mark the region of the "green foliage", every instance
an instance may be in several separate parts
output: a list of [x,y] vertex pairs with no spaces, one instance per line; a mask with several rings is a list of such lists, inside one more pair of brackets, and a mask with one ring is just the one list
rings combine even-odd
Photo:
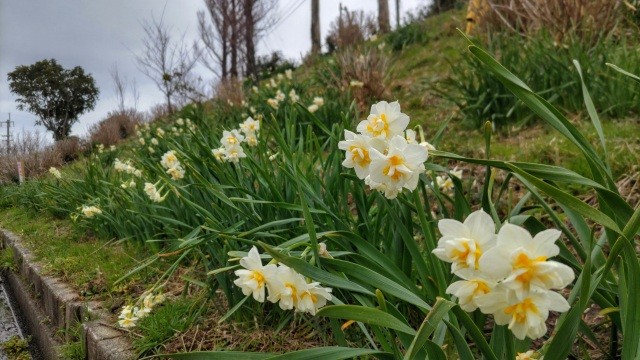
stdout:
[[8,78],[10,90],[18,96],[18,109],[30,111],[38,117],[36,124],[45,126],[47,130],[52,131],[54,139],[58,141],[66,138],[69,134],[73,125],[81,114],[94,108],[99,92],[91,75],[85,73],[84,69],[78,66],[71,69],[65,69],[53,59],[39,61],[29,66],[21,65],[8,74]]
[[16,335],[8,340],[0,344],[0,346],[8,358],[10,360],[27,360],[31,359],[28,348],[29,339],[24,339]]
[[426,45],[433,37],[433,31],[428,31],[426,22],[420,21],[414,21],[406,24],[387,35],[385,39],[393,51],[400,51],[410,45],[415,44]]
[[161,306],[154,308],[152,312],[138,323],[138,328],[142,337],[137,337],[133,340],[133,344],[136,350],[141,354],[149,354],[160,350],[163,344],[177,334],[186,331],[190,325],[195,324],[198,318],[205,310],[203,302],[198,299],[188,299],[182,298],[174,301],[166,302]]
[[[582,65],[584,78],[588,84],[596,107],[604,115],[614,118],[626,117],[630,114],[640,114],[640,87],[630,85],[612,72],[604,63],[608,62],[620,65],[635,73],[640,72],[640,58],[633,39],[606,39],[592,46],[573,41],[563,44],[557,44],[548,36],[541,34],[526,38],[502,34],[488,36],[487,45],[489,50],[499,54],[499,61],[519,76],[541,96],[558,107],[572,113],[583,111],[583,105],[579,78],[571,64],[574,58]],[[464,116],[463,121],[471,127],[478,129],[487,121],[491,121],[495,128],[518,127],[538,120],[508,89],[487,71],[482,63],[472,56],[466,54],[460,63],[451,63],[452,69],[451,74],[438,89],[443,96],[457,104]]]

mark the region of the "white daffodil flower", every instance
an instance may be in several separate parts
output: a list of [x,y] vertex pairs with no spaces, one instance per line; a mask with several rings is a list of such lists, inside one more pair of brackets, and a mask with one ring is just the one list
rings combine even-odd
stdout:
[[56,168],[55,167],[51,167],[49,170],[49,174],[50,172],[55,178],[60,179],[62,178],[61,172]]
[[314,97],[313,101],[312,101],[315,106],[320,107],[324,105],[324,99],[321,97]]
[[166,172],[168,174],[172,177],[173,180],[179,180],[184,178],[185,172],[185,171],[179,163],[173,167],[169,168]]
[[267,98],[267,104],[273,108],[273,109],[277,110],[279,106],[279,102],[278,100],[273,98],[269,98],[268,100]]
[[371,158],[369,153],[371,148],[374,148],[381,153],[383,153],[385,149],[385,143],[379,139],[373,139],[370,137],[363,135],[356,134],[348,130],[345,130],[345,140],[338,142],[338,148],[345,151],[346,159],[341,163],[345,167],[354,169],[358,178],[363,179],[369,175],[369,166],[371,162]]
[[144,186],[144,190],[147,195],[153,202],[157,202],[157,203],[161,202],[165,199],[167,195],[163,196],[161,194],[159,190],[157,189],[155,184],[150,183],[146,182]]
[[169,169],[175,167],[175,166],[180,164],[180,163],[176,155],[175,156],[175,151],[171,150],[165,153],[161,158],[161,164],[165,169]]
[[286,95],[280,90],[278,89],[276,93],[275,99],[279,101],[277,102],[281,102],[285,100],[286,99]]
[[285,72],[285,76],[288,80],[292,80],[292,70],[290,69],[286,69]]
[[503,278],[502,284],[507,288],[513,290],[519,299],[524,299],[530,291],[535,290],[562,289],[572,282],[575,276],[573,270],[568,266],[559,262],[547,260],[559,254],[559,249],[555,242],[561,234],[559,230],[552,229],[541,231],[534,237],[524,228],[511,224],[505,224],[498,233],[495,247],[485,252],[480,259],[480,266],[484,271]]
[[228,148],[233,147],[238,145],[244,140],[244,136],[236,129],[233,130],[229,131],[226,131],[228,130],[223,131],[223,135],[221,139],[220,140],[221,144],[226,148]]
[[369,171],[372,181],[386,185],[387,188],[401,190],[403,187],[413,191],[417,186],[420,173],[425,171],[424,163],[427,159],[428,153],[426,149],[416,144],[408,144],[404,137],[396,135],[390,140],[387,152],[384,154],[373,147],[370,148],[370,152],[371,162],[369,166]]
[[84,216],[88,218],[91,218],[95,216],[95,215],[102,214],[102,210],[95,206],[87,206],[83,205],[81,210]]
[[458,302],[461,308],[466,311],[469,312],[475,311],[479,306],[477,301],[483,296],[492,292],[497,285],[497,281],[495,279],[491,279],[480,271],[465,269],[457,272],[457,275],[463,279],[452,283],[446,290],[446,293],[453,295],[458,298]]
[[240,260],[240,264],[244,269],[237,270],[233,273],[239,278],[234,281],[234,284],[241,288],[244,295],[252,295],[255,300],[263,303],[265,299],[265,291],[269,286],[269,293],[271,293],[271,283],[275,277],[278,267],[273,264],[264,265],[263,267],[257,248],[253,246],[246,257],[244,257]]
[[398,102],[389,103],[384,100],[379,103],[372,105],[370,114],[367,119],[360,122],[357,127],[357,131],[364,135],[389,140],[397,135],[402,135],[410,120],[408,116],[400,111],[400,106]]
[[302,293],[307,290],[307,283],[303,276],[287,266],[281,265],[278,268],[276,276],[276,280],[269,289],[269,295],[268,300],[274,303],[278,302],[281,309],[286,310],[290,310],[297,306]]
[[310,104],[312,105],[308,106],[307,110],[311,113],[315,113],[319,108],[319,106],[315,104]]
[[254,134],[260,130],[260,122],[256,120],[255,120],[251,117],[247,117],[245,121],[239,125],[241,131],[246,135],[250,134]]
[[405,137],[408,143],[411,144],[415,144],[417,143],[416,138],[417,135],[415,131],[411,129],[407,129],[406,131],[405,129]]
[[482,210],[477,210],[469,215],[463,223],[453,219],[443,219],[438,222],[438,227],[442,237],[439,239],[437,248],[433,250],[433,254],[442,260],[453,264],[450,270],[454,273],[462,269],[470,269],[477,270],[482,269],[483,272],[490,274],[492,278],[500,278],[500,274],[497,275],[481,266],[480,260],[482,255],[487,251],[494,247],[496,240],[495,229],[495,225],[491,217]]
[[295,90],[296,89],[291,89],[291,90],[288,95],[292,103],[294,103],[298,102],[300,98],[297,94]]
[[544,291],[540,292],[534,291],[530,292],[527,297],[521,299],[516,296],[514,292],[503,286],[498,286],[494,291],[480,297],[476,300],[482,313],[493,314],[495,323],[499,325],[508,325],[508,327],[518,339],[522,340],[527,336],[532,339],[536,339],[541,337],[547,332],[546,321],[550,311],[564,312],[568,311],[570,307],[567,301],[558,293],[551,291]]
[[230,162],[234,163],[238,163],[240,158],[245,158],[246,154],[244,153],[244,149],[239,144],[224,149],[224,155],[223,159]]
[[223,147],[219,147],[221,148],[213,149],[212,150],[212,154],[217,161],[221,162],[224,160],[225,148]]
[[256,135],[254,134],[256,133],[248,133],[246,136],[245,140],[249,147],[254,147],[258,145],[258,140]]
[[306,312],[312,315],[315,315],[317,311],[321,308],[326,305],[327,301],[331,301],[332,297],[331,293],[332,289],[330,288],[321,287],[319,282],[314,282],[312,283],[306,284],[306,290],[301,293],[298,300],[297,305],[297,311]]

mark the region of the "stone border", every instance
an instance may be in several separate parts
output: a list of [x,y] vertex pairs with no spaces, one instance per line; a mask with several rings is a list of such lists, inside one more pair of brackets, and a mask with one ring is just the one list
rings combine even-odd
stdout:
[[61,344],[52,337],[55,332],[61,331],[66,341],[72,340],[71,330],[82,324],[82,335],[88,360],[128,360],[136,358],[130,342],[125,334],[112,326],[108,319],[108,312],[101,308],[101,303],[82,301],[80,295],[70,286],[56,278],[44,275],[41,266],[35,263],[33,255],[22,243],[20,238],[11,232],[0,229],[0,248],[7,248],[13,251],[15,271],[4,271],[9,289],[17,300],[20,312],[24,315],[29,330],[46,360],[63,359],[58,349]]

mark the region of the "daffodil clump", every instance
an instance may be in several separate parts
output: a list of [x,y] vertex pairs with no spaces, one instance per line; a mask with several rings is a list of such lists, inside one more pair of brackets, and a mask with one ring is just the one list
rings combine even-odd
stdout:
[[417,186],[420,174],[425,171],[424,163],[428,157],[428,147],[424,144],[418,144],[415,139],[415,132],[405,129],[410,121],[409,116],[401,112],[399,102],[388,103],[384,100],[376,104],[372,105],[370,115],[359,123],[357,127],[358,134],[345,129],[345,140],[338,142],[339,149],[345,151],[346,158],[341,165],[350,168],[354,168],[357,176],[365,182],[370,188],[383,192],[386,197],[390,199],[396,198],[402,189],[414,190]]
[[563,289],[573,281],[574,274],[571,268],[561,263],[549,259],[559,254],[559,247],[554,243],[562,233],[558,230],[550,229],[542,231],[534,237],[525,229],[519,226],[507,223],[502,226],[496,235],[493,219],[481,209],[469,215],[463,223],[452,219],[443,219],[438,222],[438,227],[442,235],[433,253],[442,260],[451,263],[451,271],[461,279],[451,284],[445,291],[456,297],[461,308],[469,312],[479,309],[486,314],[492,314],[497,325],[506,325],[518,339],[530,338],[535,339],[542,337],[547,332],[546,321],[550,311],[565,312],[570,308],[563,296],[554,291]]
[[184,178],[185,171],[177,157],[175,151],[171,150],[165,153],[162,157],[160,162],[162,166],[166,169],[166,173],[170,175],[173,180],[179,180]]
[[246,143],[249,147],[254,147],[258,145],[257,135],[260,129],[260,122],[248,116],[245,121],[239,125],[239,129],[234,129],[230,131],[225,130],[221,139],[220,138],[221,147],[212,150],[212,155],[219,161],[237,163],[243,158],[247,156],[241,143]]
[[91,218],[99,214],[102,214],[102,210],[95,206],[89,206],[83,205],[81,209],[82,214],[87,218]]
[[137,321],[145,317],[150,314],[154,307],[165,301],[166,297],[162,294],[153,295],[152,293],[149,293],[140,298],[135,305],[127,305],[122,308],[118,318],[118,326],[125,328],[131,328],[137,326]]
[[259,302],[269,301],[273,303],[277,303],[282,310],[294,310],[298,312],[303,312],[315,315],[317,311],[332,299],[331,288],[322,287],[318,282],[307,282],[306,278],[289,267],[281,264],[271,264],[263,265],[257,249],[254,245],[247,255],[240,260],[240,264],[244,269],[236,270],[234,275],[239,276],[234,282],[246,296],[252,295],[255,300]]
[[49,170],[49,173],[53,175],[55,178],[60,179],[62,178],[61,172],[56,168],[55,167],[51,167]]

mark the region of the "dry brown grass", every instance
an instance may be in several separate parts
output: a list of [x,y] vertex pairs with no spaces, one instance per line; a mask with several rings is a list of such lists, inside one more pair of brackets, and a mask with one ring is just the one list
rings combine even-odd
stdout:
[[619,23],[623,19],[621,10],[623,2],[619,0],[488,0],[471,2],[470,8],[477,16],[478,30],[492,32],[508,30],[513,31],[525,36],[543,30],[549,32],[557,43],[562,43],[568,37],[576,36],[579,40],[592,44],[602,38],[610,35],[615,32]]
[[105,119],[92,127],[89,132],[89,138],[92,145],[101,144],[107,147],[116,144],[122,140],[127,138],[135,133],[135,126],[144,121],[144,116],[140,113],[132,109],[129,109],[124,111],[109,113]]
[[192,326],[187,332],[177,334],[164,347],[164,353],[172,353],[215,350],[283,353],[323,346],[333,345],[326,340],[331,338],[328,334],[319,332],[303,320],[293,321],[278,332],[274,327],[268,327],[259,324],[257,319],[250,323],[239,323],[230,320],[219,324],[219,319],[228,311],[228,306],[220,294],[218,299],[213,299],[208,313],[201,323]]
[[15,183],[19,181],[18,168],[18,162],[21,162],[24,170],[24,174],[26,179],[37,177],[48,171],[50,167],[60,166],[63,162],[63,158],[58,150],[55,146],[48,145],[47,141],[43,135],[37,131],[33,132],[23,132],[15,136],[11,153],[0,155],[0,184]]
[[365,50],[353,49],[346,49],[337,54],[335,58],[336,66],[329,69],[330,76],[331,80],[336,87],[342,91],[350,91],[360,110],[363,111],[367,110],[367,105],[375,101],[388,97],[388,93],[386,85],[390,67],[390,59],[384,52],[375,48],[370,48]]
[[215,88],[215,94],[214,98],[222,102],[236,105],[241,104],[244,99],[244,93],[242,83],[239,79],[235,78],[231,78],[220,81]]

